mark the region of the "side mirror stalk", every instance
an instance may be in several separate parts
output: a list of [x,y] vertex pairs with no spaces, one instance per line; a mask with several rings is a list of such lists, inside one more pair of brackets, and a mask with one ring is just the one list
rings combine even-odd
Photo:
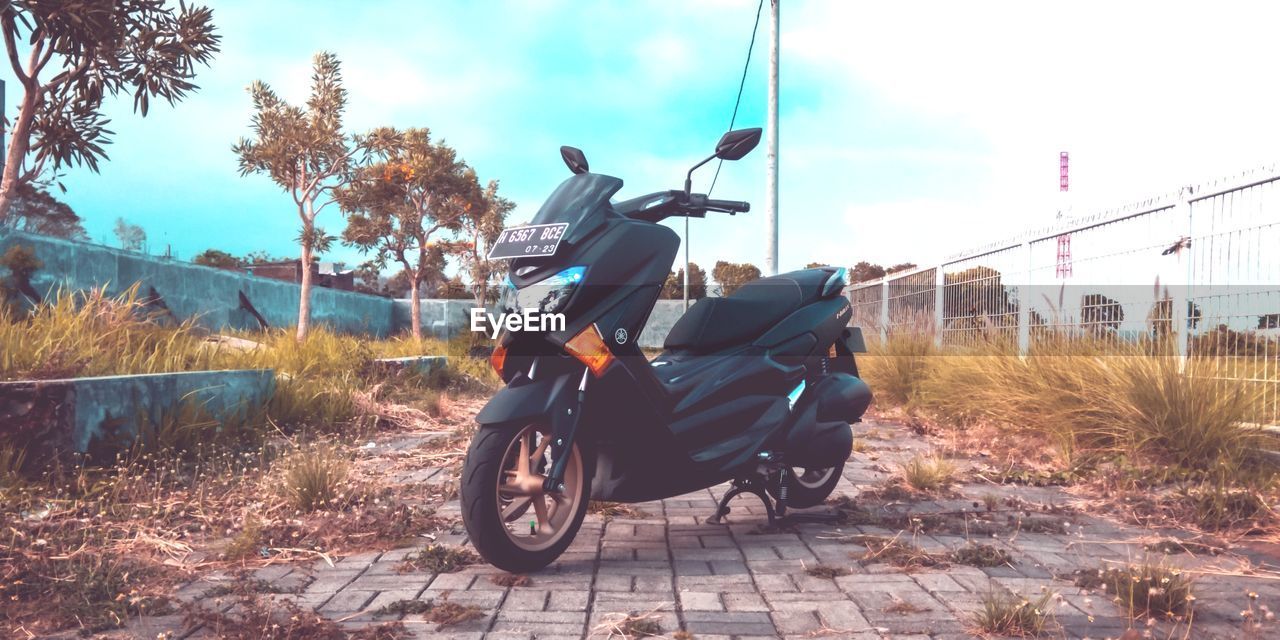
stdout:
[[690,196],[692,184],[691,178],[694,171],[717,157],[717,155],[713,154],[692,167],[687,174],[684,186],[684,192],[686,196]]

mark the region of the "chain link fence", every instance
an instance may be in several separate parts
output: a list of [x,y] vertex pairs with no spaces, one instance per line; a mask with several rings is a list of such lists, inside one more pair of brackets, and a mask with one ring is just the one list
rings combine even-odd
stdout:
[[906,331],[932,335],[939,346],[953,348],[996,345],[1025,355],[1041,338],[1094,339],[1102,343],[1167,344],[1182,358],[1215,358],[1220,377],[1259,386],[1265,396],[1263,422],[1280,425],[1280,172],[1273,167],[1235,178],[1182,189],[1177,193],[1080,219],[1070,219],[949,258],[941,264],[892,274],[877,280],[855,284],[848,289],[856,323],[872,339]]

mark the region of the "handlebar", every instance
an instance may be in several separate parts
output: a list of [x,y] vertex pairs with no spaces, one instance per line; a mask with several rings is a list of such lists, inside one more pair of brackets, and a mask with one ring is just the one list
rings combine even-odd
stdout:
[[718,200],[707,198],[704,204],[705,208],[709,210],[716,210],[726,212],[731,214],[739,212],[746,212],[750,211],[750,203],[742,201]]
[[712,211],[733,214],[750,211],[750,204],[742,201],[721,200],[711,199],[704,194],[687,194],[681,189],[650,194],[615,204],[614,209],[619,213],[630,218],[652,222],[657,222],[669,217],[704,217],[708,211]]

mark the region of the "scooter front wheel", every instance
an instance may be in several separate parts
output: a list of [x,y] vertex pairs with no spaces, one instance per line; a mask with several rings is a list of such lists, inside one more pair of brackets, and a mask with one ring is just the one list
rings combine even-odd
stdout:
[[464,464],[460,489],[463,520],[472,543],[485,560],[506,571],[521,573],[541,569],[556,559],[571,543],[582,523],[588,506],[593,461],[576,442],[568,452],[561,491],[548,491],[543,488],[544,472],[551,468],[551,430],[546,424],[482,427],[473,438]]

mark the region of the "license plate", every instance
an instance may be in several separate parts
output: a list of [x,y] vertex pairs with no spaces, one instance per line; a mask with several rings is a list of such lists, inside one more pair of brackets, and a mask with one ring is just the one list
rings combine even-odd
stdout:
[[531,225],[509,228],[502,231],[488,253],[488,259],[505,259],[525,257],[545,257],[554,255],[569,225],[568,223]]

